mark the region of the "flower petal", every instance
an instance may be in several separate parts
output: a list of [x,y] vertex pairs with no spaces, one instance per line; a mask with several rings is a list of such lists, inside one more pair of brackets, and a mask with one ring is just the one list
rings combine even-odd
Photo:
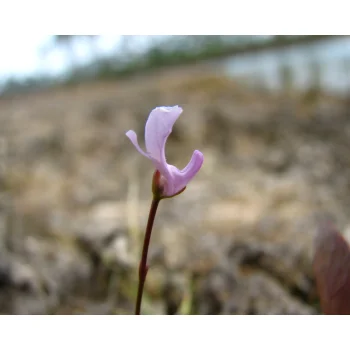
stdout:
[[143,155],[148,158],[151,159],[150,155],[143,151],[140,147],[138,143],[138,141],[137,134],[132,130],[128,130],[130,131],[126,132],[126,135],[134,145],[137,150]]
[[165,149],[165,145],[166,141],[172,130],[173,125],[178,118],[182,112],[182,108],[178,106],[172,107],[158,107],[152,110],[146,123],[145,130],[145,139],[146,149],[152,158],[165,166],[166,164]]
[[167,191],[168,191],[167,195],[172,195],[182,190],[192,179],[197,173],[200,169],[203,163],[204,159],[203,155],[199,150],[195,150],[192,156],[190,161],[184,169],[180,170],[175,167],[176,166],[168,165],[172,179],[171,184],[168,183]]

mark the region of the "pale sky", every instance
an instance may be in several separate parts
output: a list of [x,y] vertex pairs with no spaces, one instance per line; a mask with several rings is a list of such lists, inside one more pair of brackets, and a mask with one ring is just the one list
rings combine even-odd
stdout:
[[[0,72],[0,82],[11,76],[17,77],[34,75],[38,73],[45,73],[56,74],[64,71],[68,64],[68,55],[62,50],[58,49],[54,49],[46,55],[40,55],[40,50],[44,47],[50,45],[51,39],[49,35],[25,35],[21,36],[17,35],[6,36],[0,34],[1,45]],[[105,53],[110,52],[112,48],[117,46],[121,36],[113,35],[115,36],[101,36],[97,42],[98,49],[99,53]],[[75,45],[75,55],[80,62],[88,61],[91,57],[91,51],[84,41]]]
[[[9,35],[0,34],[1,49],[0,64],[0,83],[10,76],[19,77],[35,75],[41,73],[58,74],[63,72],[68,66],[70,57],[67,52],[58,48],[49,51],[47,55],[40,54],[43,48],[50,46],[52,38],[48,35],[37,35],[33,34],[29,35]],[[121,35],[102,35],[97,39],[95,47],[100,55],[106,54],[116,50],[121,39]],[[77,61],[81,63],[88,62],[92,57],[93,53],[86,41],[83,38],[76,41],[74,47],[74,56]],[[151,35],[153,36],[133,36],[132,46],[134,51],[142,51],[148,46],[151,40],[163,39],[167,36]]]

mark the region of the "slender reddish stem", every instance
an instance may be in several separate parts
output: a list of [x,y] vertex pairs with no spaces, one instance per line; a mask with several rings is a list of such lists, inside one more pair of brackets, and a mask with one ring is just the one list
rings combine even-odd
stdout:
[[139,267],[139,281],[137,297],[135,309],[135,315],[140,315],[142,299],[144,286],[148,270],[147,261],[148,252],[154,220],[160,200],[159,198],[153,198],[149,214],[148,221],[145,234],[143,248],[142,252],[142,256]]

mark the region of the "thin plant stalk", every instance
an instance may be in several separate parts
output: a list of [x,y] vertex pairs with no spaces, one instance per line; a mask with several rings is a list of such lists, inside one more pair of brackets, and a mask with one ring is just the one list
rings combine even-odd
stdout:
[[145,282],[148,270],[147,259],[152,230],[155,217],[160,200],[161,199],[154,196],[152,201],[150,210],[145,234],[141,260],[139,266],[139,282],[138,287],[137,298],[135,308],[135,315],[140,315],[143,292]]

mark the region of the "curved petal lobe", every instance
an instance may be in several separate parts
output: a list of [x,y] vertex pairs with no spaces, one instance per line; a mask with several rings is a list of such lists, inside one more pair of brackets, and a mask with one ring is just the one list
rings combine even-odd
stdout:
[[137,134],[132,130],[128,130],[130,131],[126,132],[126,136],[128,137],[135,147],[141,154],[150,159],[151,159],[149,154],[148,154],[142,150],[138,143],[138,141]]
[[170,185],[168,189],[172,193],[167,195],[172,195],[178,192],[184,188],[192,179],[198,172],[203,164],[204,158],[203,154],[199,150],[195,150],[192,156],[190,161],[184,169],[180,170],[175,167],[176,166],[169,165],[169,169],[171,174],[172,180],[172,185],[170,189]]
[[172,107],[158,107],[152,110],[146,123],[145,132],[145,143],[147,152],[157,161],[161,163],[166,164],[165,152],[165,145],[166,141],[172,130],[173,125],[178,118],[182,112],[182,108],[178,106]]

